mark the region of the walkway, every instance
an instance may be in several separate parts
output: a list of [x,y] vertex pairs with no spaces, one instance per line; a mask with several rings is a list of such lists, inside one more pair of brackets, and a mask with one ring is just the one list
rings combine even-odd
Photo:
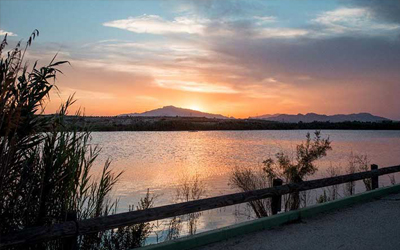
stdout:
[[198,249],[205,250],[258,250],[313,249],[384,249],[400,249],[400,194],[397,194],[384,197],[378,200],[373,201],[338,210],[338,211],[319,215],[294,224],[282,226],[275,229],[263,231],[212,244]]

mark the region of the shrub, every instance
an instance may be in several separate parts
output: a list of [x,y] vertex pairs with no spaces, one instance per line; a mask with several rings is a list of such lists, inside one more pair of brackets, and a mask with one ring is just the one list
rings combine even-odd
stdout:
[[[318,169],[314,162],[322,157],[326,156],[328,150],[332,150],[329,138],[322,138],[319,130],[314,133],[314,138],[312,138],[309,132],[306,136],[306,141],[296,146],[296,156],[294,161],[291,160],[288,155],[283,152],[276,153],[276,162],[271,158],[269,158],[263,162],[264,166],[264,171],[266,172],[270,179],[277,178],[281,178],[287,183],[299,183],[309,176],[313,175]],[[288,204],[284,207],[288,207],[292,210],[298,209],[300,205],[300,196],[298,192],[289,195]]]
[[[296,146],[296,156],[294,162],[285,152],[280,152],[276,154],[276,160],[269,158],[263,162],[264,165],[262,173],[258,173],[251,169],[234,169],[231,179],[231,184],[243,191],[247,191],[269,187],[270,187],[273,179],[280,178],[286,183],[297,183],[302,182],[305,178],[314,174],[318,169],[314,162],[322,157],[326,156],[328,150],[331,150],[330,142],[329,138],[322,138],[320,132],[316,131],[313,139],[308,132],[306,136],[306,141]],[[268,200],[260,200],[249,203],[257,217],[266,217],[270,212],[270,205]],[[301,201],[299,192],[290,194],[288,199],[285,202],[285,210],[291,209],[290,210],[298,209]],[[307,200],[305,196],[303,200]]]

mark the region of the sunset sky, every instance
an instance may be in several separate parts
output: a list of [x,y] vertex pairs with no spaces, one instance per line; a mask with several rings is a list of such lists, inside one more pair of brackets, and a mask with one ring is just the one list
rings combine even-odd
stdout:
[[51,113],[73,92],[78,100],[76,107],[85,108],[86,115],[115,115],[124,113],[139,112],[170,105],[241,118],[272,113],[288,113],[292,114],[312,112],[330,114],[368,112],[394,119],[400,119],[400,0],[300,1],[296,0],[264,1],[213,1],[209,0],[187,1],[105,1],[36,1],[0,0],[0,39],[8,32],[10,47],[20,40],[25,41],[35,28],[41,32],[29,52],[30,63],[37,59],[46,64],[58,51],[58,60],[69,60],[72,66],[64,65],[61,69],[65,75],[60,75],[57,84],[61,93],[54,92],[47,107],[47,113]]

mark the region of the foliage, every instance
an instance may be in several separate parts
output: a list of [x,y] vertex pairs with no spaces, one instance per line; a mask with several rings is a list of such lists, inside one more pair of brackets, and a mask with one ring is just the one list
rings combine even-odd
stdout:
[[396,185],[396,179],[394,174],[390,175],[388,175],[391,185]]
[[296,162],[291,161],[288,155],[283,152],[276,153],[276,162],[271,158],[269,158],[263,162],[264,166],[264,170],[270,178],[283,178],[287,183],[292,182],[294,183],[303,181],[306,177],[314,174],[317,170],[317,168],[314,164],[315,161],[325,156],[326,156],[328,150],[331,150],[330,142],[329,138],[323,139],[321,137],[320,131],[316,131],[313,139],[311,139],[310,133],[307,133],[305,142],[297,145],[296,150]]
[[317,203],[323,203],[331,200],[331,199],[327,194],[325,190],[324,189],[323,194],[320,195],[316,200]]
[[[351,151],[351,153],[348,160],[348,164],[346,168],[346,173],[349,174],[353,174],[357,172],[356,164],[353,153]],[[355,183],[354,181],[350,181],[350,182],[345,183],[345,190],[344,188],[345,195],[350,196],[354,194],[355,192]]]
[[[206,188],[204,183],[200,179],[198,173],[191,178],[183,178],[180,182],[180,184],[176,190],[176,198],[177,202],[185,202],[197,200],[203,198],[206,192]],[[185,215],[181,216],[179,220],[186,221],[187,225],[188,233],[189,235],[193,235],[196,233],[198,220],[201,215],[201,211],[196,213],[192,213]],[[179,221],[177,218],[173,218],[172,223],[170,223],[170,229],[175,232],[175,236],[177,231],[177,227],[172,225]]]
[[[55,87],[56,74],[61,72],[58,67],[69,62],[63,61],[55,62],[56,55],[48,65],[38,68],[36,61],[30,71],[24,61],[24,55],[34,39],[38,36],[39,32],[35,30],[28,40],[23,51],[20,43],[3,57],[3,52],[7,44],[7,35],[0,45],[0,186],[0,234],[8,234],[28,227],[54,224],[66,221],[68,215],[75,213],[78,220],[104,216],[114,212],[118,201],[112,202],[108,198],[111,190],[120,177],[121,173],[115,173],[110,170],[110,162],[106,161],[100,176],[97,180],[92,178],[91,171],[93,165],[100,152],[99,148],[90,144],[91,135],[85,126],[76,127],[69,122],[67,129],[66,120],[69,107],[74,103],[73,96],[68,99],[53,116],[43,116],[44,108],[49,98],[50,91]],[[148,224],[140,224],[110,232],[102,232],[94,234],[81,236],[77,242],[80,249],[117,249],[113,246],[107,247],[107,240],[111,239],[129,247],[141,245],[151,229]],[[33,246],[23,246],[22,249],[62,249],[63,240],[55,240],[50,242],[37,244]],[[139,204],[138,209],[145,209],[153,205],[153,201],[149,194]],[[79,110],[74,116],[81,116]]]
[[[280,152],[276,154],[276,161],[271,158],[269,158],[263,162],[265,171],[270,179],[279,178],[283,179],[287,183],[297,183],[302,182],[305,178],[314,174],[319,169],[315,166],[314,162],[322,157],[326,156],[328,150],[332,150],[329,138],[322,138],[319,130],[314,133],[314,138],[312,138],[309,132],[306,136],[306,141],[296,146],[296,152],[295,161],[292,161],[286,153]],[[290,194],[289,203],[284,207],[290,207],[290,210],[298,209],[300,204],[300,197],[298,192]]]
[[[348,164],[346,168],[346,171],[348,174],[352,174],[356,172],[365,171],[370,171],[370,163],[367,155],[361,155],[355,154],[351,152],[348,159]],[[345,193],[348,197],[349,196],[353,195],[355,192],[355,182],[353,181],[345,184]],[[366,178],[368,179],[363,179],[363,182],[367,191],[372,190],[372,182],[370,178]]]
[[[367,155],[353,155],[356,167],[358,171],[369,171],[371,170],[369,166],[370,166],[370,162]],[[366,188],[366,191],[368,191],[372,190],[372,180],[369,178],[365,179],[363,179],[363,182]]]
[[[313,139],[308,132],[306,136],[306,141],[296,146],[296,154],[295,161],[292,161],[286,153],[280,152],[276,154],[276,160],[269,158],[263,162],[264,166],[262,170],[257,172],[253,169],[239,169],[237,168],[233,171],[230,182],[232,186],[237,188],[244,192],[247,191],[270,187],[274,178],[279,178],[285,181],[285,183],[297,183],[302,181],[307,177],[313,174],[317,171],[317,167],[315,165],[315,161],[325,156],[328,150],[331,150],[330,142],[329,138],[322,138],[320,132],[316,131]],[[285,202],[285,209],[288,210],[298,209],[301,202],[306,203],[308,193],[304,192],[301,198],[299,192],[283,197]],[[267,216],[271,213],[270,208],[270,200],[267,199],[250,202],[249,204],[258,218]]]
[[[244,192],[271,187],[272,182],[268,176],[265,171],[261,170],[257,171],[253,169],[249,168],[235,168],[230,179],[230,182],[232,186]],[[266,217],[271,214],[270,204],[271,206],[270,199],[263,199],[249,202],[248,205],[252,208],[257,218]]]
[[[339,185],[333,185],[331,186],[326,188],[328,193],[328,196],[330,200],[336,200],[339,196]],[[336,177],[340,175],[340,168],[331,165],[327,170],[327,173],[328,177]]]
[[164,241],[168,241],[176,239],[180,236],[182,228],[182,221],[181,217],[177,216],[175,216],[168,222],[167,227],[167,232]]
[[264,120],[246,119],[219,119],[199,117],[146,117],[104,116],[100,117],[96,116],[88,116],[84,117],[69,117],[69,122],[76,122],[79,127],[82,124],[90,124],[92,131],[187,131],[193,130],[197,131],[220,130],[325,130],[329,129],[354,130],[400,130],[400,122],[341,122],[337,123],[325,122],[299,123],[283,123]]
[[[111,249],[126,250],[139,247],[144,245],[146,240],[152,231],[153,227],[152,223],[141,223],[133,225],[119,228],[116,230],[111,230],[104,240],[102,244],[104,249]],[[155,196],[151,195],[149,190],[147,190],[146,196],[140,199],[140,201],[136,207],[136,210],[144,210],[153,207],[154,203]],[[130,206],[129,211],[133,211],[135,206]]]
[[[85,142],[87,136],[74,134],[74,136],[62,133],[61,119],[66,113],[66,108],[72,103],[71,99],[61,108],[55,120],[36,116],[43,111],[43,105],[54,85],[51,82],[59,71],[56,67],[66,62],[51,62],[47,66],[37,69],[36,62],[29,73],[27,64],[22,66],[25,52],[39,33],[35,30],[29,39],[24,50],[20,50],[20,43],[3,58],[2,52],[7,44],[5,37],[0,47],[1,58],[0,63],[0,120],[0,129],[1,133],[0,144],[0,156],[2,160],[0,164],[0,215],[2,219],[0,233],[6,233],[29,226],[48,224],[64,220],[68,210],[73,208],[76,203],[75,198],[65,199],[65,196],[70,197],[73,185],[72,180],[80,177],[80,175],[73,176],[73,168],[79,167],[75,164],[82,160],[86,163],[88,159],[82,159],[82,151],[86,150],[85,145],[80,146],[77,142]],[[44,134],[39,133],[44,126],[52,131]]]

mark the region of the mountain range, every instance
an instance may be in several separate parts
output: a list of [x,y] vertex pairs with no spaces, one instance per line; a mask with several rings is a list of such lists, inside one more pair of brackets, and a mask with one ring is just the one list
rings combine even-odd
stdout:
[[228,119],[230,118],[219,114],[214,114],[188,109],[181,108],[173,106],[164,106],[164,107],[148,111],[141,113],[137,113],[123,114],[119,116],[143,117],[198,117],[213,118],[224,119]]
[[259,116],[249,118],[254,119],[259,119],[273,121],[291,123],[296,123],[301,122],[308,123],[316,121],[319,122],[334,122],[332,123],[339,122],[353,121],[366,122],[379,122],[390,121],[390,119],[378,116],[373,115],[369,113],[345,114],[328,115],[324,115],[313,113],[309,113],[305,114],[299,114],[295,115],[285,114],[270,114]]
[[[379,122],[390,121],[390,119],[378,116],[373,115],[369,113],[345,114],[327,115],[312,113],[302,114],[300,113],[296,115],[286,114],[267,114],[259,116],[253,117],[249,117],[249,119],[256,119],[280,122],[291,123],[296,123],[301,122],[308,123],[316,121],[319,122],[330,122],[334,123],[339,122],[353,121],[366,122]],[[195,110],[181,108],[173,106],[164,106],[164,107],[148,111],[141,113],[134,113],[122,114],[118,116],[143,117],[200,117],[222,119],[231,119],[234,117],[227,117],[220,114],[215,114],[203,112]]]

